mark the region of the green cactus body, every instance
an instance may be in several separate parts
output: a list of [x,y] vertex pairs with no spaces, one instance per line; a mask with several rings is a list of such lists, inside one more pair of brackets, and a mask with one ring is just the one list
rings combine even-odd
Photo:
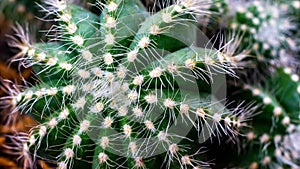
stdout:
[[233,69],[234,65],[230,61],[220,60],[221,52],[214,49],[207,49],[193,46],[196,40],[196,31],[194,15],[201,13],[201,6],[188,1],[180,1],[152,15],[148,14],[139,0],[112,0],[105,3],[97,3],[103,11],[102,16],[97,16],[78,6],[62,1],[49,1],[44,9],[50,14],[54,14],[58,23],[49,33],[49,37],[56,42],[29,45],[21,51],[26,51],[26,63],[33,67],[40,82],[36,85],[28,88],[14,97],[12,102],[22,111],[31,115],[41,124],[32,130],[29,139],[28,144],[34,155],[57,162],[59,168],[116,168],[120,167],[131,168],[195,168],[206,167],[210,165],[200,158],[201,150],[199,140],[205,140],[212,136],[219,137],[224,134],[234,137],[238,134],[237,129],[245,124],[246,116],[225,108],[210,92],[214,77],[218,75],[228,75],[235,76]]
[[[299,1],[245,1],[225,0],[214,3],[210,8],[217,13],[218,25],[212,22],[212,25],[216,25],[223,29],[229,30],[229,36],[235,35],[241,42],[237,49],[244,51],[244,55],[251,56],[245,59],[230,58],[237,61],[237,64],[246,69],[238,75],[245,79],[237,82],[239,87],[233,87],[232,92],[237,94],[232,94],[234,101],[244,101],[247,103],[252,103],[258,106],[257,114],[249,123],[251,127],[242,132],[247,135],[241,138],[242,146],[241,154],[232,160],[233,166],[255,169],[260,168],[299,168],[299,144],[294,142],[299,135],[299,113],[300,109],[299,90],[299,64],[296,53],[300,50],[297,46],[298,41],[298,37],[295,31],[299,23],[297,23],[298,18],[295,9],[299,9]],[[223,59],[227,59],[225,54]],[[247,78],[243,75],[247,73]]]
[[[293,33],[297,28],[297,19],[293,18],[296,14],[291,17],[289,12],[294,10],[298,3],[297,1],[292,1],[281,3],[278,1],[247,1],[223,0],[213,4],[210,10],[216,11],[216,15],[211,18],[217,17],[219,24],[218,26],[222,29],[230,30],[243,37],[242,39],[241,48],[250,50],[251,54],[257,56],[255,59],[260,62],[262,61],[267,63],[274,59],[278,59],[280,54],[284,50],[298,51],[296,40]],[[252,47],[248,47],[250,43]]]
[[243,167],[258,168],[264,167],[267,168],[275,168],[279,167],[290,168],[299,168],[299,149],[297,148],[297,144],[295,140],[299,134],[299,113],[300,109],[299,105],[300,101],[299,84],[299,76],[292,73],[292,69],[287,67],[288,68],[276,68],[271,76],[264,80],[260,86],[256,85],[244,85],[243,93],[239,95],[239,98],[251,102],[255,101],[260,107],[260,113],[255,117],[251,123],[252,129],[245,131],[246,135],[245,140],[245,146],[242,163],[236,164]]

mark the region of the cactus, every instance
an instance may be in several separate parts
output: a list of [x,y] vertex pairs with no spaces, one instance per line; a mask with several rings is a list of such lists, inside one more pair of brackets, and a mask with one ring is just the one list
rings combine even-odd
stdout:
[[[209,140],[224,147],[228,146],[228,138],[234,144],[238,143],[235,148],[228,148],[226,152],[230,161],[226,161],[227,166],[247,168],[300,168],[300,152],[298,140],[300,131],[299,119],[300,101],[299,63],[297,56],[297,27],[294,16],[299,16],[299,1],[246,1],[222,0],[218,1],[202,0],[182,0],[157,3],[161,10],[149,13],[139,0],[118,0],[96,1],[92,6],[102,12],[100,16],[69,2],[56,0],[45,0],[43,4],[39,5],[46,14],[43,20],[49,20],[55,23],[47,34],[50,42],[44,43],[32,43],[26,32],[19,27],[14,28],[17,38],[12,37],[11,46],[21,50],[13,59],[21,62],[27,67],[32,67],[36,74],[37,83],[25,86],[20,90],[10,89],[11,95],[0,100],[3,105],[10,104],[13,108],[31,116],[40,123],[27,136],[20,139],[22,150],[18,152],[33,169],[37,158],[45,159],[56,164],[58,168],[202,168],[214,167],[212,159],[204,145],[210,150]],[[216,33],[215,28],[227,29],[229,34],[224,38],[218,34],[214,40],[208,40],[199,34],[198,25],[207,30],[214,28],[211,33]],[[232,104],[226,104],[226,85],[229,85],[229,100]],[[217,22],[213,23],[211,19],[217,13],[221,14]],[[241,149],[240,155],[231,153]]]
[[226,162],[222,161],[223,156],[216,160],[220,163],[226,163],[226,168],[228,166],[254,169],[259,168],[299,168],[299,145],[296,140],[299,132],[299,113],[300,109],[299,90],[299,52],[299,36],[296,30],[299,25],[299,11],[300,3],[298,0],[288,1],[268,1],[222,0],[211,5],[210,10],[214,11],[213,15],[203,16],[199,18],[205,24],[201,25],[203,30],[208,30],[214,33],[219,30],[225,29],[230,37],[232,33],[242,35],[238,38],[241,43],[237,49],[246,55],[248,55],[247,59],[237,60],[237,65],[242,65],[243,69],[237,73],[241,80],[234,79],[229,88],[229,99],[235,102],[244,101],[247,103],[253,103],[258,106],[256,114],[249,124],[252,127],[242,131],[242,133],[248,133],[244,137],[240,137],[239,152],[224,143],[217,150],[221,155],[223,150],[225,154],[231,154],[233,158],[228,158]]
[[[35,37],[37,37],[37,38],[41,37],[40,33],[38,31],[39,29],[44,28],[47,26],[42,24],[44,23],[34,17],[40,17],[38,10],[39,10],[38,6],[36,4],[41,2],[39,0],[35,1],[17,0],[2,0],[0,3],[0,23],[4,22],[2,23],[5,24],[1,26],[1,29],[6,27],[10,29],[14,26],[12,25],[17,22],[22,25],[26,25],[25,24],[29,25],[28,30],[29,28],[33,35],[40,35]],[[8,32],[1,32],[4,33],[10,33]],[[31,36],[32,39],[35,36]]]
[[300,87],[299,86],[299,62],[297,53],[299,50],[297,43],[299,43],[295,30],[299,24],[297,21],[297,9],[299,9],[299,1],[278,2],[276,1],[242,1],[227,0],[220,1],[212,5],[211,10],[221,13],[219,20],[218,27],[227,29],[230,32],[238,32],[242,35],[240,39],[243,45],[239,45],[239,50],[245,51],[248,56],[247,64],[243,64],[244,70],[238,76],[244,80],[235,81],[235,84],[230,86],[231,99],[235,101],[244,101],[247,103],[255,103],[258,107],[257,114],[250,123],[251,128],[243,131],[243,133],[247,133],[244,137],[240,137],[241,147],[240,155],[234,154],[232,160],[226,165],[237,167],[256,169],[257,168],[300,168],[299,157],[300,151],[298,141],[296,141],[299,136]]
[[5,18],[14,21],[29,20],[29,21],[34,19],[34,14],[36,14],[38,9],[36,5],[34,3],[40,2],[38,1],[34,1],[36,2],[31,1],[15,0],[2,0],[0,4],[1,7],[0,8],[1,14],[4,15]]
[[239,44],[227,44],[222,50],[211,48],[202,48],[196,45],[197,39],[196,16],[209,13],[206,6],[208,1],[198,1],[180,0],[171,5],[163,2],[161,11],[149,14],[139,0],[110,0],[106,2],[97,1],[95,5],[102,10],[102,14],[98,16],[78,6],[65,1],[51,0],[46,0],[42,8],[46,13],[46,17],[52,17],[56,23],[47,33],[51,42],[32,44],[24,31],[20,31],[16,38],[9,44],[20,49],[20,53],[13,59],[21,61],[26,66],[33,67],[36,73],[38,84],[30,84],[21,91],[15,91],[3,100],[9,101],[11,105],[36,119],[40,124],[32,129],[28,137],[27,150],[33,153],[32,161],[38,157],[57,163],[58,168],[159,168],[197,168],[208,167],[212,165],[203,153],[202,143],[211,137],[219,138],[225,134],[234,139],[239,133],[240,128],[247,126],[246,122],[251,116],[252,108],[245,108],[238,106],[232,109],[226,108],[213,91],[222,89],[220,84],[216,83],[217,79],[226,75],[236,77],[234,70],[236,66],[231,60],[224,59],[228,55],[237,54],[230,48],[225,48],[231,45],[238,46]]
[[[298,0],[280,3],[279,1],[260,1],[256,0],[252,1],[238,0],[222,0],[213,4],[211,8],[217,15],[209,16],[204,19],[215,25],[214,19],[218,21],[218,26],[222,29],[230,30],[235,32],[239,32],[244,36],[242,40],[243,48],[248,47],[250,51],[253,55],[257,56],[256,59],[260,62],[264,62],[271,63],[273,59],[278,59],[280,55],[284,55],[284,50],[295,51],[299,50],[294,34],[297,29],[298,21],[297,12],[293,12],[298,10]],[[291,16],[290,13],[294,13]],[[251,44],[251,47],[248,45]]]
[[272,75],[267,76],[267,77],[259,82],[248,84],[250,83],[245,83],[238,87],[231,90],[239,91],[238,97],[236,94],[234,98],[243,100],[247,102],[251,102],[255,101],[258,106],[259,104],[259,114],[253,118],[250,124],[253,127],[244,131],[246,133],[245,137],[241,139],[243,150],[239,157],[235,157],[241,160],[238,163],[234,161],[234,166],[238,166],[248,168],[299,168],[299,155],[300,151],[297,139],[299,134],[300,90],[299,76],[289,67],[284,68],[280,67],[278,68],[274,68]]

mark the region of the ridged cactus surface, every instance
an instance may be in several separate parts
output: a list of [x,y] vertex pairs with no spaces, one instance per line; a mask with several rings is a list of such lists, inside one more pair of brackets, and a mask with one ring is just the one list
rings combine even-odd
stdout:
[[299,115],[300,110],[299,63],[299,38],[296,33],[299,28],[299,16],[296,11],[299,11],[300,5],[300,1],[245,1],[225,0],[214,3],[211,8],[212,10],[222,14],[217,16],[220,29],[225,29],[230,31],[229,36],[234,32],[240,35],[241,44],[238,49],[244,52],[249,57],[238,63],[243,65],[244,71],[239,71],[238,76],[242,78],[234,83],[230,88],[232,100],[236,101],[239,100],[248,103],[254,103],[258,108],[255,115],[249,124],[251,127],[243,131],[246,135],[240,141],[241,154],[232,158],[233,166],[237,166],[245,168],[299,168],[300,151],[299,146]]
[[253,169],[258,168],[299,168],[299,120],[299,113],[300,109],[299,105],[300,101],[299,82],[299,76],[293,72],[291,68],[288,67],[284,68],[276,68],[272,74],[259,82],[253,83],[245,83],[233,90],[238,91],[234,98],[237,99],[244,100],[247,102],[255,102],[259,108],[257,110],[257,114],[250,123],[251,128],[244,130],[245,136],[242,140],[241,138],[242,151],[238,158],[240,160],[233,162],[235,166],[248,167]]
[[[153,10],[147,9],[140,0],[107,0],[89,1],[94,10],[102,12],[99,16],[80,6],[78,2],[59,0],[45,0],[38,5],[45,16],[40,19],[55,23],[47,32],[47,43],[33,43],[26,32],[18,26],[14,29],[15,37],[11,36],[10,46],[21,51],[11,59],[34,69],[36,82],[32,85],[25,81],[26,87],[10,89],[11,95],[0,100],[0,105],[12,104],[13,112],[17,110],[29,115],[39,122],[22,141],[21,150],[27,166],[35,168],[36,159],[44,159],[60,168],[170,168],[191,169],[220,167],[261,168],[300,168],[300,124],[299,36],[298,27],[300,2],[296,0],[289,1],[207,0],[179,0],[155,1]],[[214,159],[223,147],[227,156]],[[209,40],[198,28],[207,34],[216,34]],[[225,37],[217,31],[225,30]],[[217,164],[221,161],[226,164]],[[234,148],[229,147],[234,144]]]
[[196,16],[209,14],[201,5],[207,5],[207,1],[176,1],[173,5],[167,6],[168,1],[160,11],[149,14],[139,0],[112,0],[104,3],[99,1],[95,5],[103,11],[101,15],[97,16],[78,6],[67,1],[46,1],[42,8],[47,14],[46,16],[54,15],[57,25],[53,26],[48,35],[52,42],[34,44],[30,44],[28,40],[22,39],[22,46],[17,41],[12,44],[21,49],[20,58],[26,66],[32,66],[36,72],[38,83],[29,87],[12,97],[12,104],[19,109],[35,118],[41,124],[31,130],[26,150],[31,151],[34,157],[41,157],[57,163],[59,168],[194,168],[209,167],[211,163],[201,155],[206,151],[200,144],[212,136],[219,137],[225,134],[233,138],[239,134],[237,129],[243,127],[247,118],[251,115],[238,107],[232,110],[227,109],[211,92],[215,77],[227,75],[235,76],[233,69],[235,65],[225,59],[226,52],[211,48],[205,48],[197,47],[197,23]]

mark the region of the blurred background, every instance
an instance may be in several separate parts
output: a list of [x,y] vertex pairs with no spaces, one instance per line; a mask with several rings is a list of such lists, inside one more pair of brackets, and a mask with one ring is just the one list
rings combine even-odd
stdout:
[[[25,68],[17,62],[10,62],[14,55],[19,52],[18,50],[9,46],[9,40],[15,33],[13,29],[18,24],[23,27],[27,27],[30,34],[30,39],[35,42],[46,41],[45,31],[51,27],[52,23],[43,21],[42,19],[43,15],[40,11],[40,7],[37,5],[41,3],[41,0],[0,0],[0,97],[4,97],[9,94],[9,86],[15,86],[22,85],[22,81],[25,80],[34,83],[33,76],[34,76],[31,68]],[[17,147],[13,139],[15,135],[21,135],[29,131],[30,128],[37,124],[36,122],[26,115],[22,115],[18,112],[14,112],[13,116],[9,113],[15,111],[10,109],[10,107],[5,108],[5,106],[0,109],[0,168],[7,169],[13,169],[24,168],[23,163],[18,159],[19,155],[14,153],[9,146]],[[79,0],[75,2],[99,15],[101,11],[90,4],[96,0]],[[39,168],[54,168],[51,164],[47,164],[41,160],[38,162]],[[143,3],[150,9],[153,5],[155,0],[143,0]],[[11,118],[14,118],[13,122],[11,122]]]

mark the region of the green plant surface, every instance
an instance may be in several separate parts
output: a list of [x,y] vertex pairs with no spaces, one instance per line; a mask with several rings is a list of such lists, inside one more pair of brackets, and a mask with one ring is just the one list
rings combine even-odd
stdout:
[[205,14],[210,11],[202,11],[201,5],[196,2],[179,1],[162,9],[157,13],[149,14],[139,0],[112,0],[105,3],[100,1],[96,4],[103,12],[98,16],[76,5],[63,1],[46,1],[46,6],[42,8],[50,15],[55,15],[55,20],[58,24],[48,31],[51,42],[45,43],[18,45],[18,42],[11,43],[21,48],[24,63],[34,67],[39,83],[26,89],[12,97],[12,104],[25,113],[29,114],[37,120],[40,124],[31,131],[27,145],[34,156],[44,158],[57,163],[58,168],[158,168],[193,168],[208,167],[212,164],[206,161],[200,140],[205,140],[211,137],[220,137],[224,134],[234,138],[238,133],[237,129],[242,127],[248,116],[240,116],[239,110],[231,110],[222,105],[211,92],[209,86],[213,84],[213,79],[219,75],[235,76],[233,63],[219,57],[224,54],[215,48],[207,49],[193,45],[197,37],[195,16],[201,13]]

